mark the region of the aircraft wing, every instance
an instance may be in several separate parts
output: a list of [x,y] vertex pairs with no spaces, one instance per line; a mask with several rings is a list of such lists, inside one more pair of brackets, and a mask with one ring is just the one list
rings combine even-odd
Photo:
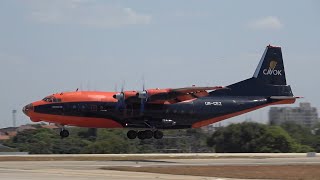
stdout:
[[171,104],[193,99],[209,95],[207,91],[214,91],[223,89],[227,88],[222,86],[204,87],[197,87],[193,86],[191,87],[178,88],[156,89],[149,89],[143,92],[133,91],[125,91],[125,102],[129,104],[140,104],[141,102],[141,98],[139,98],[139,93],[147,93],[146,98],[146,103],[160,104],[167,103]]
[[224,89],[227,88],[222,86],[206,87],[197,87],[193,86],[191,87],[187,87],[181,88],[171,89],[172,92],[188,93],[191,93],[203,91],[216,90],[220,89]]
[[207,91],[211,91],[223,89],[227,88],[222,86],[206,87],[195,87],[191,86],[193,87],[188,87],[171,89],[167,89],[167,92],[162,92],[153,94],[148,97],[148,101],[146,102],[155,103],[162,103],[166,102],[171,103],[175,103],[201,97],[209,95]]

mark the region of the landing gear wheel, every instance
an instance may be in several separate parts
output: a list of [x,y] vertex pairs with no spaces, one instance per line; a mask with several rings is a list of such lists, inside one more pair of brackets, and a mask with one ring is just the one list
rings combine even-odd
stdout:
[[151,139],[153,136],[153,132],[150,130],[145,130],[144,132],[146,140],[147,139]]
[[65,138],[69,136],[69,131],[64,129],[65,130],[61,130],[60,133],[61,138]]
[[139,131],[138,134],[138,138],[142,140],[146,139],[146,135],[145,131]]
[[155,139],[162,139],[163,137],[163,132],[158,130],[157,130],[153,132],[153,135]]
[[137,137],[138,133],[137,132],[133,130],[129,130],[127,133],[127,137],[130,139],[135,139]]

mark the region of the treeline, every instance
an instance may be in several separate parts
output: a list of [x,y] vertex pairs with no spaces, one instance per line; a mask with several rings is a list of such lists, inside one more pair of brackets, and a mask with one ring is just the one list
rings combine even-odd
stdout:
[[315,127],[311,128],[304,127],[300,125],[293,123],[285,123],[280,126],[273,126],[255,123],[250,123],[246,122],[244,123],[236,124],[232,124],[226,127],[223,127],[214,132],[208,139],[207,142],[208,146],[215,148],[215,152],[226,152],[243,153],[247,152],[258,153],[279,153],[308,152],[313,151],[320,152],[320,124]]
[[42,128],[27,130],[20,132],[14,137],[4,142],[3,144],[10,147],[18,149],[20,151],[28,152],[31,154],[76,154],[83,153],[87,154],[122,153],[162,153],[171,152],[176,153],[185,152],[183,153],[192,152],[211,152],[213,148],[207,147],[206,140],[208,136],[199,129],[193,129],[176,131],[172,130],[164,131],[165,138],[158,140],[153,139],[139,140],[140,139],[131,140],[126,137],[127,129],[97,129],[77,128],[73,128],[68,128],[70,132],[70,136],[67,138],[61,139],[58,130],[54,130]]
[[287,123],[280,126],[272,126],[261,124],[244,122],[246,123],[232,124],[226,127],[221,127],[212,133],[205,133],[199,129],[179,130],[170,130],[164,131],[165,137],[160,140],[151,139],[141,140],[129,140],[126,136],[127,129],[98,129],[76,128],[69,128],[71,135],[67,138],[61,139],[58,130],[45,129],[35,125],[36,129],[22,131],[9,140],[3,142],[4,145],[33,154],[59,154],[98,153],[167,153],[172,152],[176,153],[183,152],[240,152],[304,152],[315,151],[320,152],[320,125],[311,129],[292,123]]

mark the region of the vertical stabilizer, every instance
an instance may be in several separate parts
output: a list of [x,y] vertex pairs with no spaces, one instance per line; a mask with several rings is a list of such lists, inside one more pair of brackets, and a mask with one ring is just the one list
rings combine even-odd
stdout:
[[279,85],[286,85],[286,81],[285,72],[282,55],[281,49],[280,47],[270,46],[271,45],[267,46],[265,51],[253,76],[255,78],[259,81],[260,81],[266,84]]
[[214,95],[219,95],[242,96],[283,96],[294,97],[291,90],[291,86],[287,85],[282,55],[281,49],[282,48],[268,45],[270,46],[267,46],[261,59],[256,69],[254,74],[251,78],[232,84],[228,86],[229,90],[221,90],[210,94]]

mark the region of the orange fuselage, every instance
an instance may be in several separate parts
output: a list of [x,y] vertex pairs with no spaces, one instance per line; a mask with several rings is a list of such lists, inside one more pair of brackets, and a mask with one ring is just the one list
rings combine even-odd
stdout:
[[73,102],[117,102],[117,100],[112,97],[115,93],[113,92],[109,92],[87,91],[79,91],[75,92],[58,93],[47,97],[47,101],[43,100],[37,101],[30,104],[28,109],[24,108],[24,111],[29,118],[34,122],[45,121],[51,123],[56,123],[62,125],[67,125],[83,127],[90,127],[113,128],[119,128],[123,127],[122,125],[112,119],[107,118],[85,117],[77,117],[69,116],[57,115],[42,113],[38,113],[33,110],[35,107],[48,104],[66,103]]

